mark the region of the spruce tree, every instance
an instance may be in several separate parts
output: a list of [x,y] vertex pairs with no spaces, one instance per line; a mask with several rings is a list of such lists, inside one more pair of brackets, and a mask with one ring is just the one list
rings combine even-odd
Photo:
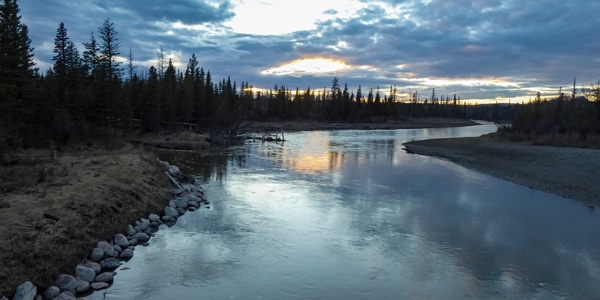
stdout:
[[73,43],[69,38],[67,34],[67,30],[62,22],[59,25],[55,39],[54,58],[53,73],[56,78],[55,96],[57,101],[57,108],[73,108],[75,105],[74,101],[79,98],[80,80],[84,72],[82,62],[77,49]]
[[90,76],[95,79],[100,59],[100,49],[97,40],[96,41],[93,31],[91,34],[90,43],[83,43],[85,50],[83,53],[83,61],[87,68]]
[[116,60],[119,54],[120,54],[119,49],[120,44],[119,44],[117,36],[118,33],[114,27],[114,23],[110,22],[110,18],[106,18],[103,23],[99,29],[100,37],[101,35],[102,42],[100,46],[100,51],[101,55],[99,61],[103,71],[106,79],[111,79],[116,76],[116,77],[120,77],[120,65],[121,63]]
[[[33,67],[33,49],[30,45],[31,41],[28,36],[28,30],[27,26],[21,23],[19,14],[20,10],[15,0],[4,0],[0,5],[0,121],[2,130],[8,129],[8,126],[13,126],[17,123],[29,121],[29,117],[33,114],[34,107],[31,103],[33,95],[32,86],[32,80],[37,71]],[[1,131],[0,135],[4,135]]]

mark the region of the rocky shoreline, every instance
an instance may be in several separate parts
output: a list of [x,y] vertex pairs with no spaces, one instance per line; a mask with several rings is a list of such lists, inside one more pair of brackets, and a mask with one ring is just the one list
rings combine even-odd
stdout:
[[[173,225],[179,217],[190,211],[195,211],[201,207],[210,208],[210,203],[206,200],[203,189],[193,177],[182,174],[178,167],[159,160],[166,169],[165,173],[176,187],[170,191],[173,197],[164,208],[161,216],[155,213],[149,214],[147,218],[141,218],[127,226],[126,232],[114,234],[111,240],[100,240],[83,261],[74,268],[73,275],[64,273],[57,276],[53,284],[43,290],[30,281],[25,281],[18,286],[12,300],[47,299],[63,300],[68,299],[88,299],[87,296],[96,291],[108,288],[111,284],[116,274],[115,270],[121,266],[122,262],[131,259],[134,254],[135,247],[139,245],[147,246],[152,236],[161,228]],[[0,300],[10,300],[5,295]]]

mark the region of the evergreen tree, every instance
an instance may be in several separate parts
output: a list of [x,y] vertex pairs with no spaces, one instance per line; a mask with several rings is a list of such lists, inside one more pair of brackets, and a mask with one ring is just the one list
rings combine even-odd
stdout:
[[57,108],[72,108],[76,105],[73,102],[77,100],[80,87],[80,79],[83,74],[83,68],[80,56],[78,50],[70,40],[67,34],[67,30],[62,22],[59,25],[55,39],[54,58],[53,73],[56,78],[55,96],[57,101]]
[[[15,0],[4,0],[0,6],[0,107],[1,131],[20,122],[29,121],[35,107],[32,104],[33,98],[32,80],[37,71],[33,68],[33,49],[30,45],[31,41],[28,36],[28,30],[27,26],[21,23],[19,14],[20,10]],[[0,132],[0,138],[3,138],[3,132]]]
[[96,78],[96,75],[100,61],[100,49],[96,39],[95,39],[93,31],[91,34],[90,43],[83,43],[85,50],[83,53],[83,61],[86,66],[90,76],[93,78]]
[[102,44],[100,46],[100,54],[101,54],[99,62],[102,69],[104,73],[105,79],[111,79],[116,76],[116,77],[120,77],[120,65],[121,63],[117,61],[117,58],[120,53],[119,50],[120,45],[118,41],[117,35],[118,33],[114,27],[114,23],[110,22],[109,18],[104,20],[104,21],[99,30],[100,35],[102,40]]

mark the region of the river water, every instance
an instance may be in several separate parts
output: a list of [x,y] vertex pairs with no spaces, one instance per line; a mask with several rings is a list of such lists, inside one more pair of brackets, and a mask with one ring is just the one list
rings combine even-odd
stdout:
[[521,186],[470,170],[440,159],[405,153],[401,144],[406,141],[443,137],[476,136],[496,130],[492,125],[455,128],[365,131],[358,130],[286,133],[286,143],[265,143],[249,141],[245,144],[217,150],[210,155],[187,152],[167,152],[160,156],[202,180],[212,208],[183,215],[173,227],[161,229],[146,247],[137,247],[133,259],[122,266],[111,288],[92,294],[95,299],[478,299],[587,299],[600,297],[600,216],[596,210],[578,202]]

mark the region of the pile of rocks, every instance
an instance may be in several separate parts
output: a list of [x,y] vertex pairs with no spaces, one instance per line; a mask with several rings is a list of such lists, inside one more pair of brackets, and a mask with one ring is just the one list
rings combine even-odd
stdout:
[[[210,208],[209,203],[205,198],[203,188],[191,177],[183,175],[177,167],[164,162],[159,161],[168,168],[167,174],[174,180],[177,188],[170,191],[174,197],[164,209],[162,217],[157,214],[151,214],[146,218],[142,218],[127,226],[127,233],[116,233],[110,241],[103,240],[98,242],[86,259],[75,267],[74,276],[67,274],[59,274],[54,284],[38,295],[37,287],[30,281],[26,281],[17,287],[13,300],[38,299],[54,299],[58,300],[77,299],[88,299],[84,297],[76,298],[77,295],[85,295],[97,290],[105,289],[112,283],[115,271],[123,262],[132,259],[136,245],[142,245],[146,246],[153,235],[162,226],[171,225],[175,223],[177,219],[188,211],[195,211],[203,204],[206,208]],[[3,296],[0,300],[9,300]]]

